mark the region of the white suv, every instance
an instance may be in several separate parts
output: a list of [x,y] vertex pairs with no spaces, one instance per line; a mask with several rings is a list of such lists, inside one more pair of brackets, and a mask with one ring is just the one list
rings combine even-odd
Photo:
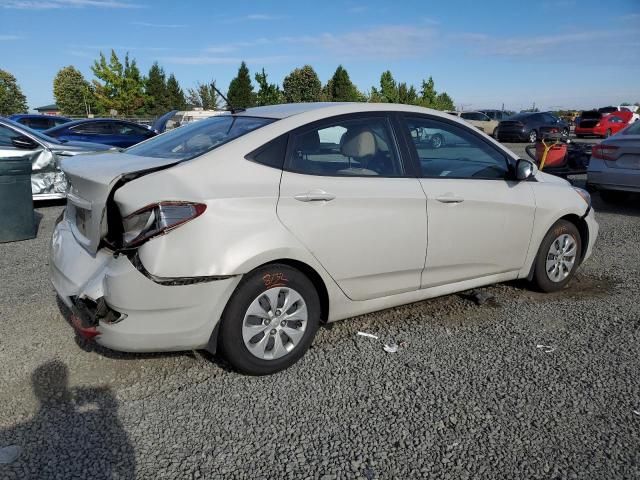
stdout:
[[[109,348],[126,351],[221,350],[232,365],[244,372],[263,375],[288,367],[306,352],[320,324],[441,295],[519,278],[532,279],[544,292],[561,289],[591,252],[598,229],[587,193],[556,177],[541,173],[528,161],[519,159],[491,138],[455,117],[423,108],[403,105],[361,103],[357,104],[298,104],[256,108],[204,120],[158,136],[121,152],[69,159],[62,166],[72,184],[64,217],[56,226],[52,242],[52,281],[61,298],[73,311],[72,321],[80,333]],[[437,149],[419,133],[427,130],[455,140]]]

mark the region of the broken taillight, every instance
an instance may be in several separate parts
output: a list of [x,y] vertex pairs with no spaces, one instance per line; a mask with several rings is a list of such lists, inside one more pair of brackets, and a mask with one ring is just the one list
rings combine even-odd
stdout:
[[206,209],[206,204],[185,202],[166,201],[147,206],[123,218],[123,246],[126,248],[136,247],[154,237],[165,234],[174,229],[200,216]]
[[616,160],[615,154],[619,147],[613,145],[599,144],[592,147],[592,158],[612,161]]

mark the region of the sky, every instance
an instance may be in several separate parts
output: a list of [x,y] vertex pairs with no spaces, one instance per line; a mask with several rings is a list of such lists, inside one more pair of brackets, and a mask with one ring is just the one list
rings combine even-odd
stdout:
[[155,60],[169,73],[173,72],[184,89],[213,79],[225,91],[243,59],[253,73],[264,68],[272,82],[280,83],[292,69],[310,63],[324,84],[340,63],[363,92],[378,84],[381,72],[390,69],[396,80],[420,86],[421,80],[432,75],[437,91],[447,91],[459,109],[502,108],[518,110],[535,105],[541,109],[584,108],[640,101],[640,0],[481,0],[323,1],[211,0],[0,0],[0,68],[13,73],[26,95],[30,108],[53,103],[52,81],[59,68],[72,64],[88,78],[92,78],[91,66],[101,51],[109,54],[112,48],[122,57],[128,52],[145,74]]

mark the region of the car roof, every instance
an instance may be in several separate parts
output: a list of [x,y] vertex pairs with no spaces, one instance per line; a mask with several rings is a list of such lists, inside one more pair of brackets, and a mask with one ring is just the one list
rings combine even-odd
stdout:
[[87,123],[102,122],[108,121],[109,122],[114,122],[125,123],[135,125],[144,126],[131,121],[121,119],[107,118],[91,118],[89,119],[82,119],[71,121],[49,129],[46,131],[56,131]]
[[58,119],[69,120],[67,117],[55,115],[35,114],[13,114],[9,116],[6,118],[13,119],[36,118],[45,118]]
[[248,116],[275,119],[276,120],[315,112],[333,116],[342,114],[390,111],[397,111],[413,113],[427,113],[446,118],[451,118],[451,116],[442,111],[433,110],[423,107],[403,104],[385,103],[353,102],[317,102],[313,103],[296,103],[254,107],[234,113],[238,116]]

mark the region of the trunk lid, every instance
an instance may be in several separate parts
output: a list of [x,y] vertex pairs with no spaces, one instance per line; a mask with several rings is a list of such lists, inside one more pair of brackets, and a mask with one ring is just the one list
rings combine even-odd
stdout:
[[123,153],[106,153],[101,155],[77,156],[63,160],[62,169],[71,185],[67,195],[67,206],[66,217],[70,223],[72,232],[79,243],[91,254],[96,253],[101,240],[107,233],[106,206],[112,190],[119,180],[130,174],[142,174],[164,168],[168,168],[176,163],[175,159],[144,157],[130,155]]

